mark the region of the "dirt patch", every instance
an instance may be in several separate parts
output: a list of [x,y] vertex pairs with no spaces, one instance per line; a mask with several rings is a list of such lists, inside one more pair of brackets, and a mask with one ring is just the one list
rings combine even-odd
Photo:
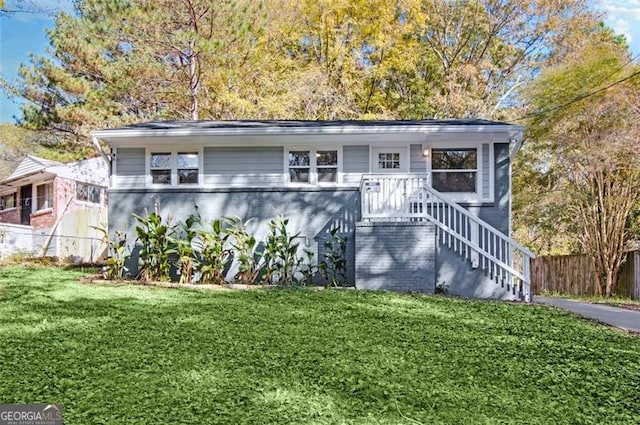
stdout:
[[127,285],[150,286],[166,288],[183,289],[202,291],[215,291],[238,290],[247,290],[270,289],[277,288],[277,285],[254,285],[231,283],[218,285],[212,284],[198,284],[186,283],[164,282],[150,282],[134,280],[105,280],[102,275],[88,275],[80,278],[80,284],[107,286],[120,286]]

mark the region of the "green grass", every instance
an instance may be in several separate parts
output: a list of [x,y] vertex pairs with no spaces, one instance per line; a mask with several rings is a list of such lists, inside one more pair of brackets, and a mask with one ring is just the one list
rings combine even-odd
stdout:
[[63,402],[65,424],[136,424],[159,423],[209,424],[310,423],[343,424],[491,424],[495,423],[550,424],[640,424],[640,338],[577,319],[547,307],[351,291],[280,290],[233,292],[199,292],[132,286],[83,286],[76,282],[81,273],[50,268],[29,269],[16,267],[0,269],[0,403]]

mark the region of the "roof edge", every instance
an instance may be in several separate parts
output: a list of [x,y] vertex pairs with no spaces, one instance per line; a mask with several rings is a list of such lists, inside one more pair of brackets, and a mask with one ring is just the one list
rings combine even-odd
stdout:
[[461,124],[454,120],[449,123],[440,121],[436,123],[408,122],[403,126],[404,121],[397,121],[387,126],[376,121],[370,125],[357,124],[330,124],[318,126],[293,125],[287,126],[271,126],[253,127],[249,126],[201,127],[184,126],[184,127],[158,128],[126,127],[92,131],[90,136],[101,139],[126,137],[183,136],[200,136],[217,135],[222,136],[247,135],[315,134],[320,135],[383,133],[448,133],[471,132],[504,132],[512,134],[516,134],[524,130],[524,126],[495,122],[481,122],[469,124]]

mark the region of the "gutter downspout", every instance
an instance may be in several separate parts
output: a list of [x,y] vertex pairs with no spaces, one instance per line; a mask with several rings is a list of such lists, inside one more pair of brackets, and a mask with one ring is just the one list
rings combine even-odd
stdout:
[[92,136],[92,141],[94,146],[98,151],[102,157],[105,161],[108,167],[108,186],[110,186],[110,183],[112,175],[112,161],[113,157],[105,152],[100,144],[98,137],[94,136]]
[[512,164],[518,151],[519,151],[522,146],[523,142],[523,133],[521,130],[516,136],[514,145],[511,149],[511,151],[509,155],[510,164]]

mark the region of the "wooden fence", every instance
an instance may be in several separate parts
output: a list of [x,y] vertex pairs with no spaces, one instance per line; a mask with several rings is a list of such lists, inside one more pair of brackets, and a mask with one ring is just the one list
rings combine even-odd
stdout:
[[[545,292],[553,292],[570,295],[597,295],[597,283],[594,278],[593,267],[593,261],[588,255],[568,255],[566,256],[542,256],[531,260],[531,284],[532,292],[535,296]],[[640,251],[633,251],[628,253],[627,259],[619,272],[616,290],[616,295],[640,300]]]

